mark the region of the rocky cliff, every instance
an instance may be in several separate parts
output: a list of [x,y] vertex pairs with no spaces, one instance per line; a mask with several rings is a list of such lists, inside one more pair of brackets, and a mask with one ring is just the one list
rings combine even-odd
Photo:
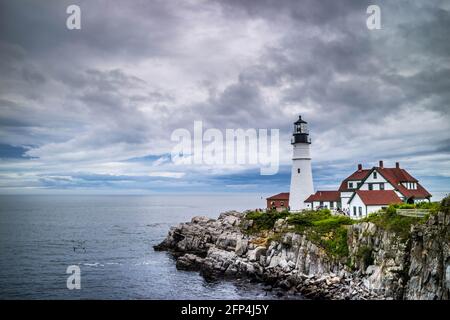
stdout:
[[206,217],[194,217],[191,222],[181,224],[171,228],[165,240],[160,244],[155,246],[155,250],[168,250],[177,257],[177,269],[198,270],[206,277],[225,277],[236,278],[247,277],[287,291],[291,293],[299,293],[309,298],[322,299],[448,299],[450,286],[450,244],[449,233],[450,213],[444,211],[430,217],[426,223],[413,226],[406,240],[370,222],[363,222],[348,226],[347,238],[348,254],[347,259],[338,259],[332,256],[305,235],[294,232],[284,219],[277,220],[273,229],[262,234],[254,235],[245,232],[251,225],[253,221],[245,219],[243,213],[232,211],[220,214],[219,219],[210,219]]

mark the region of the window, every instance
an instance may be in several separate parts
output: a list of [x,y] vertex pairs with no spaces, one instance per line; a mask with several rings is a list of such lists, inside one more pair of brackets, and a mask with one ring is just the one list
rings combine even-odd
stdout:
[[359,209],[359,215],[361,218],[362,214],[362,207],[357,208]]
[[349,182],[349,189],[353,189],[353,183],[351,182]]
[[284,205],[284,201],[281,201],[280,204],[281,207],[285,206]]
[[369,190],[373,190],[373,183],[369,183],[368,186]]
[[373,173],[373,178],[376,179],[377,179],[377,173],[375,170]]
[[323,201],[320,201],[320,207],[323,207]]
[[334,207],[334,203],[332,200],[330,203],[330,209],[333,209]]
[[300,174],[300,170],[301,171],[299,167],[297,170],[298,174]]
[[275,205],[275,201],[272,201],[271,204],[273,207]]
[[307,123],[306,125],[306,123],[302,123],[300,124],[301,132],[304,133],[308,133]]
[[355,206],[353,206],[353,215],[356,216],[356,210],[357,210]]
[[384,183],[380,183],[379,186],[380,190],[384,190],[385,188],[384,187]]

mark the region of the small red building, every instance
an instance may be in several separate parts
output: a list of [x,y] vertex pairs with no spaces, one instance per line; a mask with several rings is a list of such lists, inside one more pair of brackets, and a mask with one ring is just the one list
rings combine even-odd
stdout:
[[330,209],[341,209],[340,196],[340,191],[317,191],[316,193],[310,196],[304,201],[307,209],[313,209],[313,210],[325,208]]
[[289,193],[285,192],[284,193],[280,193],[275,195],[268,198],[266,198],[267,204],[267,209],[275,209],[278,211],[282,211],[288,209],[289,209]]

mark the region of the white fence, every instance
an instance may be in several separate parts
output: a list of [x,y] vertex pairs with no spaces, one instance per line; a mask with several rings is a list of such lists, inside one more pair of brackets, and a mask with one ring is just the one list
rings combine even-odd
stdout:
[[396,212],[399,215],[411,217],[419,217],[419,218],[423,217],[428,214],[429,214],[430,210],[426,209],[397,209]]

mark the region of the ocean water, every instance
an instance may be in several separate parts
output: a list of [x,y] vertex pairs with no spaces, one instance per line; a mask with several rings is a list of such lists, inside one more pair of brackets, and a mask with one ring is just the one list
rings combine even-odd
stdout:
[[[260,195],[162,195],[140,196],[72,196],[22,195],[0,196],[0,299],[255,299],[274,298],[263,291],[261,285],[227,281],[207,282],[196,272],[176,271],[174,259],[167,252],[155,252],[152,246],[163,240],[171,226],[188,220],[197,215],[205,215],[216,219],[220,212],[232,209],[241,210],[265,206]],[[81,290],[68,290],[66,284],[68,276],[66,270],[69,265],[78,265],[81,270]]]

